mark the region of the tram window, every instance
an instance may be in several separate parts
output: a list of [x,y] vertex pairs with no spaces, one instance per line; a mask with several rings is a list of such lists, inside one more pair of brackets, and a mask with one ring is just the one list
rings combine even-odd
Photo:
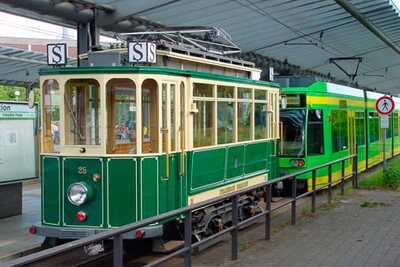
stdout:
[[217,134],[218,132],[217,140],[218,144],[224,144],[233,142],[233,122],[234,110],[234,106],[233,102],[223,102],[221,101],[217,103],[217,120],[218,118],[217,125]]
[[238,117],[237,115],[238,123],[238,141],[245,141],[250,140],[251,136],[251,123],[252,103],[250,102],[238,102]]
[[240,99],[252,99],[252,89],[244,88],[238,88],[238,92],[237,92],[239,100]]
[[213,120],[214,116],[214,101],[194,101],[198,111],[197,113],[194,113],[193,120],[193,143],[194,147],[199,147],[213,145],[214,141],[214,124]]
[[254,90],[255,98],[255,100],[264,100],[264,102],[267,98],[267,92],[262,90]]
[[265,103],[255,103],[255,107],[254,126],[254,133],[255,139],[262,139],[267,138],[267,114],[268,116],[267,109],[267,104]]
[[331,111],[332,123],[332,148],[333,152],[338,152],[344,150],[348,148],[348,128],[347,115],[347,111],[343,110],[333,110]]
[[59,85],[56,80],[46,80],[43,85],[43,115],[44,119],[43,126],[43,152],[48,153],[60,153],[60,100]]
[[365,145],[365,123],[364,112],[355,112],[355,116],[356,134],[356,145]]
[[310,155],[317,155],[324,154],[324,145],[323,122],[323,111],[319,109],[315,110],[310,109],[308,113],[308,118],[307,141],[307,154]]
[[112,79],[107,84],[107,97],[108,119],[108,139],[107,152],[112,153],[119,154],[136,153],[136,88],[134,82],[128,79]]
[[168,138],[168,134],[167,129],[168,131],[168,127],[167,114],[168,116],[167,109],[167,92],[168,84],[164,83],[162,85],[161,97],[161,101],[162,117],[161,115],[162,121],[162,146],[162,150],[163,152],[167,152]]
[[158,87],[157,82],[151,79],[143,81],[142,88],[142,153],[158,153],[158,140],[159,136],[158,113]]
[[175,127],[176,121],[176,85],[174,84],[170,84],[170,93],[171,117],[171,141],[171,151],[175,151],[176,149],[176,125]]
[[394,127],[394,136],[398,136],[399,134],[398,124],[399,120],[399,115],[396,111],[396,113],[394,113],[394,125],[393,123]]
[[375,112],[369,112],[369,140],[370,142],[374,142],[379,141],[379,117],[377,113]]
[[305,120],[306,114],[305,109],[285,109],[280,112],[280,117],[282,124],[282,137],[281,141],[280,154],[283,156],[299,157],[303,157],[305,152],[304,153],[305,145],[304,147],[305,137]]
[[234,96],[234,87],[224,86],[219,86],[218,84],[217,91],[217,97],[220,98],[228,98],[232,99]]
[[214,95],[213,93],[214,85],[210,84],[206,84],[194,83],[193,86],[193,96],[196,97],[213,97]]
[[69,80],[66,84],[65,106],[66,132],[66,145],[100,145],[99,126],[100,111],[99,107],[100,103],[99,94],[99,86],[98,82],[92,79],[76,79],[72,80]]

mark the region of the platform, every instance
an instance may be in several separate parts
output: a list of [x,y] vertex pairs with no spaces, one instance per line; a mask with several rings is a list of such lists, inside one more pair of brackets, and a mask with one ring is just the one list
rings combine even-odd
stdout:
[[23,202],[22,215],[9,217],[8,218],[0,219],[0,261],[5,258],[16,253],[39,246],[42,242],[43,238],[29,234],[28,229],[30,225],[40,222],[40,184],[37,180],[23,183]]
[[312,215],[307,209],[301,208],[302,215],[296,226],[289,226],[283,222],[288,218],[273,219],[273,232],[271,241],[266,241],[262,239],[264,231],[262,224],[239,234],[239,258],[235,261],[230,261],[230,243],[226,242],[193,258],[193,266],[287,266],[358,266],[362,267],[375,266],[400,266],[400,192],[358,190],[338,201],[333,208],[318,208],[316,215]]

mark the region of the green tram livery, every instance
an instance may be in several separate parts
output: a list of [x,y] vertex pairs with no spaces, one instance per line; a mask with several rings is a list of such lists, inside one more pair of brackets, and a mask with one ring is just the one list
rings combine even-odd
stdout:
[[[89,54],[87,67],[42,69],[40,73],[42,101],[41,173],[42,185],[42,224],[34,227],[37,234],[45,236],[50,240],[79,238],[134,222],[169,211],[258,184],[277,176],[277,141],[279,137],[279,88],[277,84],[251,79],[259,77],[260,71],[248,62],[214,60],[206,57],[197,57],[168,50],[157,50],[157,66],[100,66],[96,65],[106,53],[96,52]],[[222,203],[193,214],[194,233],[197,238],[205,237],[228,216],[221,215],[220,208],[225,209]],[[159,223],[129,234],[125,238],[162,238],[170,224],[176,224],[180,221],[178,217],[172,221]],[[247,214],[258,206],[259,199],[255,193],[240,199],[242,214]],[[127,53],[120,49],[117,54]],[[89,61],[96,57],[95,64]]]
[[[309,82],[308,78],[282,78],[282,84],[291,83],[288,87],[282,88],[282,107],[280,112],[281,128],[281,140],[279,165],[282,174],[292,173],[304,168],[308,168],[350,155],[357,154],[358,158],[358,171],[363,171],[383,161],[383,139],[386,138],[386,155],[388,159],[400,153],[399,120],[400,99],[396,97],[392,98],[397,102],[396,109],[389,118],[390,125],[385,137],[383,135],[383,131],[380,127],[380,118],[375,109],[375,101],[384,94],[349,87],[327,82],[317,81]],[[311,173],[297,177],[299,189],[305,191],[312,189]],[[326,184],[328,180],[328,168],[316,171],[317,178],[316,185],[321,186]],[[332,179],[337,180],[341,175],[341,165],[337,164],[332,167]],[[351,162],[347,162],[345,169],[346,174],[351,173]]]

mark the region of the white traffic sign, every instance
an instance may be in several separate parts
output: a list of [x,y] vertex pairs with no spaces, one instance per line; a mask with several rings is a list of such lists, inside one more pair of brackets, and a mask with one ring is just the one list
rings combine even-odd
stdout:
[[135,41],[133,42],[129,42],[128,45],[128,59],[129,63],[156,63],[156,44],[151,42],[143,42]]
[[382,115],[387,115],[391,114],[395,107],[395,103],[391,97],[387,96],[381,96],[376,102],[376,111]]
[[47,47],[47,61],[48,65],[66,65],[67,63],[67,44],[65,43],[58,43],[56,44],[48,44]]
[[389,127],[389,116],[385,115],[383,115],[379,118],[381,118],[380,120],[382,130],[383,129],[388,129]]

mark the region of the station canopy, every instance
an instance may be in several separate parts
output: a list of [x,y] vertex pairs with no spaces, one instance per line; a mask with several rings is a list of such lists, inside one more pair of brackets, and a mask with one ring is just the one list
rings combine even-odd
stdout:
[[234,42],[241,47],[243,53],[256,54],[296,65],[302,68],[347,81],[357,82],[361,86],[400,95],[400,21],[399,12],[391,0],[220,0],[91,0],[71,0],[67,1],[53,0],[0,0],[0,10],[61,25],[75,27],[77,23],[92,21],[96,12],[96,24],[104,33],[164,30],[169,27],[186,26],[203,26],[220,27],[230,34]]

